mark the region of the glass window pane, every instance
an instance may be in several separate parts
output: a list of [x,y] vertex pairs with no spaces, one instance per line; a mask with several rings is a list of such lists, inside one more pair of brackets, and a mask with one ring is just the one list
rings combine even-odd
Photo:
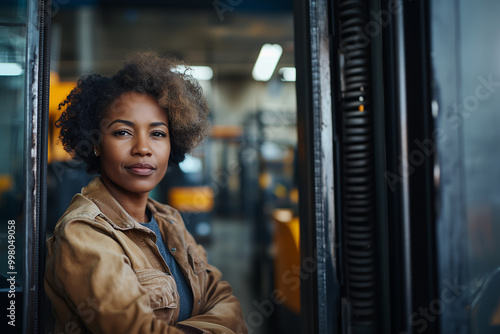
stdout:
[[[2,301],[2,308],[8,303],[15,302],[16,316],[16,327],[20,332],[22,328],[22,296],[21,292],[24,278],[24,252],[25,218],[23,214],[23,205],[25,197],[25,179],[23,174],[25,153],[24,149],[25,123],[25,68],[24,59],[26,43],[26,29],[22,27],[8,27],[0,25],[0,145],[0,156],[2,160],[0,167],[0,274],[1,278],[0,291],[0,297]],[[15,298],[11,297],[14,285],[5,278],[15,278]]]
[[17,0],[4,0],[0,2],[0,23],[20,23],[25,24],[26,22],[27,4],[26,0],[15,1]]
[[471,328],[472,332],[483,333],[497,332],[500,328],[500,242],[500,175],[499,171],[500,159],[499,133],[500,115],[498,108],[500,101],[499,83],[500,79],[500,45],[499,41],[500,27],[496,13],[500,12],[500,3],[492,1],[460,1],[460,29],[462,36],[460,55],[461,59],[461,85],[462,89],[459,103],[463,117],[464,155],[465,179],[469,250],[469,275],[473,294]]

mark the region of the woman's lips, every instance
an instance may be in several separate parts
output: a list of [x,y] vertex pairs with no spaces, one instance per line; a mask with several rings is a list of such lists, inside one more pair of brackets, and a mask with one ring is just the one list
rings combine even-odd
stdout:
[[139,163],[134,165],[126,166],[125,168],[134,174],[139,175],[150,175],[155,172],[155,168],[150,165],[146,163]]

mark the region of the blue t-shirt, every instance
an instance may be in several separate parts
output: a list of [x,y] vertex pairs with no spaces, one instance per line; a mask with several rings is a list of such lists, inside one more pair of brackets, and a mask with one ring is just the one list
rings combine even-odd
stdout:
[[157,239],[156,243],[161,254],[169,268],[173,277],[176,282],[180,300],[179,301],[180,306],[178,322],[187,319],[191,316],[193,305],[193,294],[191,288],[188,283],[179,266],[172,255],[167,250],[157,222],[151,215],[151,221],[148,223],[140,223],[141,225],[150,229],[156,234]]

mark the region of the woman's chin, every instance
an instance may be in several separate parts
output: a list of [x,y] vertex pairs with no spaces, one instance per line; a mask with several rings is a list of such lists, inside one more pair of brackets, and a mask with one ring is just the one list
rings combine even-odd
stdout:
[[136,194],[141,194],[148,193],[156,187],[159,182],[155,182],[154,180],[148,179],[139,180],[137,179],[126,178],[124,181],[120,180],[109,180],[110,185],[118,191],[123,193]]
[[156,187],[157,183],[152,184],[147,182],[134,182],[133,184],[129,184],[127,188],[128,191],[132,193],[142,194],[144,193],[148,193],[154,189]]

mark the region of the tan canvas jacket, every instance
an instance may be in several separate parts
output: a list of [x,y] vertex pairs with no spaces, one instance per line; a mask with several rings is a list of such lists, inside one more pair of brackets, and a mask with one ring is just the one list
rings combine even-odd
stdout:
[[56,320],[56,333],[184,333],[247,333],[240,305],[229,284],[221,280],[221,272],[214,267],[207,264],[205,250],[197,244],[187,230],[178,211],[149,199],[147,205],[158,224],[168,249],[178,263],[193,291],[194,300],[191,318],[177,323],[179,310],[178,305],[179,298],[175,282],[156,245],[156,237],[153,232],[134,221],[131,217],[110,194],[99,178],[95,178],[80,194],[75,195],[68,209],[58,222],[53,237],[47,241],[48,249],[45,279],[45,290],[52,302]]

